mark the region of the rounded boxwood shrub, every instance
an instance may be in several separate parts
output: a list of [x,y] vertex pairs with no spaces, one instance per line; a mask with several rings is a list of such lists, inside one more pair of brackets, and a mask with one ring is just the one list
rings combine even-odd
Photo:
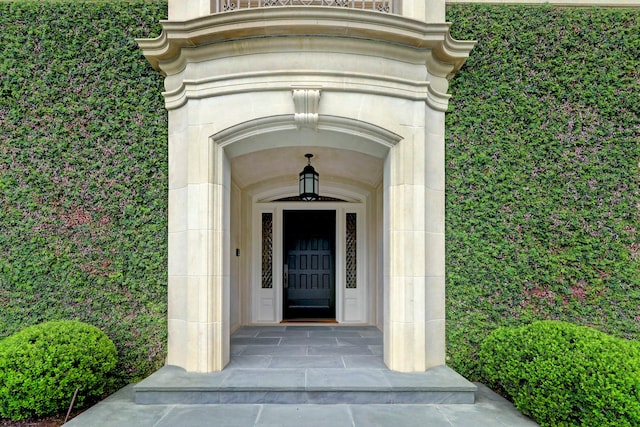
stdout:
[[116,366],[116,350],[112,341],[96,327],[77,321],[53,321],[29,327],[0,341],[0,417],[18,420],[33,416],[41,416],[60,412],[69,406],[75,389],[80,388],[75,405],[80,406],[89,398],[101,396],[108,389],[109,381],[107,374]]
[[492,332],[481,344],[480,359],[487,384],[503,391],[520,411],[530,416],[543,426],[640,426],[640,343],[610,336],[594,329],[557,321],[541,321],[517,328],[500,328]]

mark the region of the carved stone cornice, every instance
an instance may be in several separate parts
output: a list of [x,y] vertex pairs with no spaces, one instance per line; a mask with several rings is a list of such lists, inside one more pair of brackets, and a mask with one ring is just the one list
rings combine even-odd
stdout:
[[[397,15],[345,8],[291,7],[248,9],[216,14],[183,22],[163,21],[163,32],[158,38],[137,40],[144,54],[153,66],[165,75],[165,96],[167,109],[179,108],[189,100],[242,93],[289,90],[293,87],[322,87],[324,93],[346,92],[374,94],[412,100],[422,100],[438,111],[446,111],[449,99],[448,81],[464,63],[475,42],[454,40],[449,33],[450,23],[426,23]],[[298,115],[296,121],[300,127],[315,127],[317,111],[301,110],[318,104],[313,92],[301,92],[294,96]]]
[[452,38],[449,31],[451,23],[428,23],[411,19],[397,15],[352,9],[290,6],[290,7],[246,9],[224,13],[219,13],[208,16],[180,22],[162,21],[163,33],[155,39],[136,39],[145,56],[156,70],[164,72],[164,64],[177,60],[183,48],[191,48],[216,43],[223,43],[235,40],[270,37],[299,36],[335,37],[372,40],[422,50],[431,50],[435,59],[450,66],[450,74],[454,74],[463,65],[476,41],[460,41]]

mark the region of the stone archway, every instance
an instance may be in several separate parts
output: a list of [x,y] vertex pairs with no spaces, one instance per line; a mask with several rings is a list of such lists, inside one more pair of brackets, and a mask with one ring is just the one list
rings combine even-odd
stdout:
[[474,43],[452,40],[445,22],[420,22],[401,16],[337,8],[284,7],[251,9],[211,15],[185,22],[163,22],[163,34],[155,40],[138,41],[149,61],[165,74],[165,96],[169,119],[169,362],[191,371],[207,372],[221,370],[229,360],[229,334],[232,240],[233,201],[243,194],[233,183],[232,160],[238,156],[265,148],[304,145],[285,136],[303,135],[309,147],[337,144],[337,148],[372,154],[383,162],[380,192],[381,264],[385,364],[395,371],[421,371],[445,363],[444,268],[444,116],[448,103],[448,80],[461,67]]

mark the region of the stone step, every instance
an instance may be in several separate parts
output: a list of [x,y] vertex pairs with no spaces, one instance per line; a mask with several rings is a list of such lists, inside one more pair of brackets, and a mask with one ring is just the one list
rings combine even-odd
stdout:
[[282,368],[259,369],[229,368],[217,373],[191,373],[174,366],[165,366],[135,386],[135,403],[140,404],[338,404],[471,404],[475,401],[476,386],[446,366],[440,366],[421,373],[403,373],[380,369]]

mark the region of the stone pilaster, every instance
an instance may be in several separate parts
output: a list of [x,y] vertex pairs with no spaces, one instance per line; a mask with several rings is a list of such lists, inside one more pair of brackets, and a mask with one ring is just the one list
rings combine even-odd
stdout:
[[191,372],[210,372],[222,370],[229,360],[229,241],[230,235],[228,210],[230,194],[230,167],[222,149],[210,140],[209,135],[213,133],[208,124],[183,125],[197,119],[199,114],[186,115],[190,109],[186,106],[169,112],[169,255],[169,331],[168,364],[180,366]]
[[444,112],[436,111],[420,103],[415,112],[424,126],[409,127],[404,139],[390,150],[385,166],[385,308],[385,331],[384,352],[385,362],[390,369],[406,372],[422,371],[445,363],[444,280]]

